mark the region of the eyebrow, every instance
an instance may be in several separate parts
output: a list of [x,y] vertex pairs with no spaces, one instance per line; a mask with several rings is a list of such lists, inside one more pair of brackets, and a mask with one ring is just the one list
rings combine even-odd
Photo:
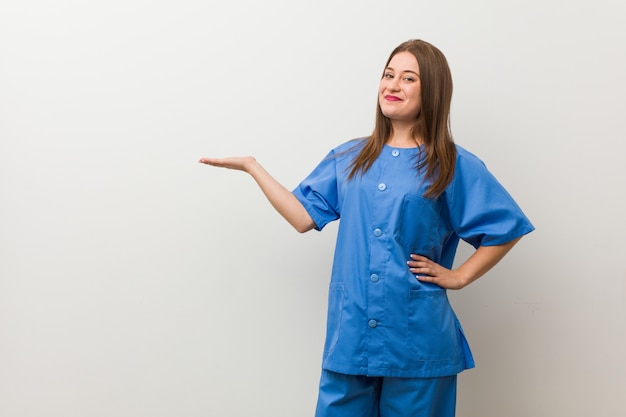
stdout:
[[[419,75],[417,72],[410,70],[405,70],[401,72],[406,73],[408,73],[406,72],[414,74],[419,77],[420,77],[420,73]],[[387,67],[386,70],[390,70],[395,71],[392,67]]]

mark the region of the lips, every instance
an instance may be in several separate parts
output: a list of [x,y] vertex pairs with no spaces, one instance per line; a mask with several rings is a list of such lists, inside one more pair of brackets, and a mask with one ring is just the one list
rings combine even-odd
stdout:
[[384,96],[385,100],[390,101],[396,102],[401,100],[400,98],[392,95],[388,95]]

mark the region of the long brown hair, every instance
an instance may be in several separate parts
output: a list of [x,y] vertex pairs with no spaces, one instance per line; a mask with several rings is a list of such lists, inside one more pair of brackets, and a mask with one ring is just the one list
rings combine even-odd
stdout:
[[[425,168],[425,176],[432,183],[423,196],[430,198],[435,198],[441,195],[452,179],[454,173],[456,157],[456,150],[450,129],[450,110],[453,86],[451,73],[446,59],[442,52],[434,46],[422,40],[409,40],[396,47],[390,55],[385,66],[386,69],[391,60],[397,53],[407,51],[414,55],[419,65],[421,85],[421,110],[415,121],[412,131],[414,137],[422,137],[424,157],[419,159],[416,169],[420,171]],[[392,132],[392,125],[390,119],[383,115],[380,106],[377,100],[376,121],[374,130],[351,165],[350,179],[356,175],[365,173],[372,165],[381,152],[385,143],[390,139]]]

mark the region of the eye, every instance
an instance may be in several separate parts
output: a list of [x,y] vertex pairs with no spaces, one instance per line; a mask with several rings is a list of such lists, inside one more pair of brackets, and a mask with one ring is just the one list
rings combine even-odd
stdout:
[[384,72],[383,78],[392,79],[394,78],[392,77],[394,77],[392,73],[386,72],[385,74]]
[[413,82],[416,80],[412,77],[405,77],[404,80],[409,82]]

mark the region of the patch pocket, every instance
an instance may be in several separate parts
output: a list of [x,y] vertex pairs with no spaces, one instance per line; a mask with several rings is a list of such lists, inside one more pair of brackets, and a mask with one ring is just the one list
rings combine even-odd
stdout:
[[341,320],[343,308],[344,294],[344,286],[343,282],[331,282],[330,285],[328,300],[327,327],[326,337],[324,349],[325,354],[329,354],[335,347],[339,338]]
[[455,359],[461,354],[459,333],[455,316],[444,290],[427,291],[421,290],[411,290],[409,296],[408,338],[407,345],[417,359],[422,361],[443,360]]
[[406,194],[402,202],[400,214],[402,213],[395,231],[396,240],[404,247],[411,250],[414,253],[421,253],[434,247],[439,247],[444,238],[444,232],[441,227],[440,210],[440,205],[436,200],[428,199],[412,194]]

